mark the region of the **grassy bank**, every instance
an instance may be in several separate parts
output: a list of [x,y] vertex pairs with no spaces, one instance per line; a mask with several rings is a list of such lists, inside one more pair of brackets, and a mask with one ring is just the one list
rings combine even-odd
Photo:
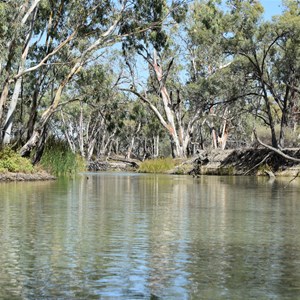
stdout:
[[160,158],[156,159],[146,160],[140,164],[138,171],[138,172],[145,173],[166,173],[171,170],[175,167],[177,163],[176,160],[173,159],[169,157],[167,158]]
[[72,153],[67,144],[62,141],[58,141],[54,139],[49,139],[45,146],[45,149],[42,158],[40,162],[37,166],[33,166],[30,159],[24,158],[20,156],[18,152],[15,151],[8,147],[4,147],[0,152],[0,174],[16,173],[31,174],[42,172],[44,170],[55,176],[66,176],[73,175],[77,173],[86,169],[86,165],[85,161],[82,157],[77,154]]

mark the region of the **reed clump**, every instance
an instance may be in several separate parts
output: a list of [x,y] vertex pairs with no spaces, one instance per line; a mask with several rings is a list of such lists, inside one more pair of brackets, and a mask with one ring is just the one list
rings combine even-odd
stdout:
[[166,173],[173,169],[176,165],[176,161],[173,159],[169,157],[165,158],[152,159],[146,160],[140,164],[138,171],[138,172],[145,173]]
[[77,174],[79,172],[86,170],[86,163],[84,159],[79,155],[71,151],[68,145],[65,141],[59,140],[51,138],[47,142],[45,148],[40,164],[43,168],[52,174],[56,176],[68,176]]

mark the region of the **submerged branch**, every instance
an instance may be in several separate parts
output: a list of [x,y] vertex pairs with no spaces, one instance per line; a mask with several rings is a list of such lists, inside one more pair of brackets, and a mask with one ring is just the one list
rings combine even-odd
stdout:
[[300,171],[298,172],[297,173],[290,181],[289,181],[287,185],[284,186],[284,188],[287,188],[291,182],[293,182],[298,176],[299,178],[300,172]]
[[247,171],[243,174],[244,176],[251,172],[251,171],[255,169],[259,166],[266,161],[266,159],[270,157],[270,153],[268,154],[264,157],[262,161],[261,161],[253,167]]

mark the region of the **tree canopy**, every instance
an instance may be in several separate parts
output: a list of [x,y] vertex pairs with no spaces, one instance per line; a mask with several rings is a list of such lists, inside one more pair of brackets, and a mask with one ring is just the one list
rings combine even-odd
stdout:
[[299,146],[300,100],[300,1],[292,0],[283,1],[284,8],[281,15],[274,16],[272,20],[263,20],[264,8],[258,0],[219,0],[170,1],[162,0],[148,1],[134,0],[107,1],[30,0],[0,2],[0,146],[10,145],[35,162],[39,161],[48,138],[53,137],[66,142],[72,151],[80,154],[88,160],[105,155],[113,154],[140,158],[163,156],[184,157],[194,154],[200,149],[250,146],[254,144],[252,132],[254,128],[264,142],[277,149]]

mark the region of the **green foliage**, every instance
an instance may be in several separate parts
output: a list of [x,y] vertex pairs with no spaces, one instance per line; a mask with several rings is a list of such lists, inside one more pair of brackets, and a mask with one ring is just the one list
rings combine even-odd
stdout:
[[150,160],[146,160],[143,162],[141,164],[138,171],[142,173],[164,173],[174,168],[176,164],[176,161],[173,159],[169,157],[167,158],[162,158]]
[[22,157],[17,153],[8,147],[6,147],[1,150],[0,155],[0,173],[12,172],[17,173],[17,172],[24,173],[31,173],[34,171],[34,167],[28,159]]
[[69,148],[66,142],[50,138],[46,144],[44,153],[40,162],[41,166],[51,173],[57,176],[75,175],[77,173],[85,170],[86,166],[84,159],[80,156],[78,154],[74,154]]

